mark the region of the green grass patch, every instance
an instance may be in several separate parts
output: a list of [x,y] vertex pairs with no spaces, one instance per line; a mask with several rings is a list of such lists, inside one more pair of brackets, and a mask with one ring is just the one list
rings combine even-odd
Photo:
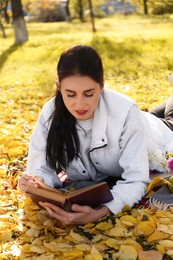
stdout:
[[[87,44],[91,45],[97,49],[102,57],[105,70],[105,77],[106,87],[122,92],[133,98],[141,108],[149,108],[165,100],[172,92],[167,78],[169,74],[173,72],[173,18],[166,16],[161,17],[129,16],[115,16],[112,17],[96,20],[96,24],[97,32],[92,34],[91,25],[88,21],[82,24],[77,21],[70,23],[63,22],[57,23],[28,23],[29,41],[21,45],[13,45],[14,39],[13,30],[9,24],[6,28],[7,39],[1,39],[0,46],[0,86],[1,94],[0,101],[5,104],[7,99],[14,109],[20,105],[20,109],[33,109],[33,113],[38,113],[43,103],[53,95],[56,78],[56,70],[57,62],[62,51],[74,44]],[[12,116],[7,109],[2,116],[7,118]]]

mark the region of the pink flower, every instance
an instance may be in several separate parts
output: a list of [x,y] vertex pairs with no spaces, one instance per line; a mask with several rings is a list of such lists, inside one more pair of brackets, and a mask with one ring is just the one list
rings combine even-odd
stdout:
[[173,172],[173,157],[170,157],[167,161],[167,169],[171,172]]

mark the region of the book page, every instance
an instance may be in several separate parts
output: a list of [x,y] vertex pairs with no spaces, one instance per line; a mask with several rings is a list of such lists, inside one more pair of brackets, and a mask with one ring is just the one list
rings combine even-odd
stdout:
[[101,182],[103,183],[99,183],[97,184],[91,185],[87,187],[74,191],[69,194],[68,193],[68,197],[72,197],[75,196],[80,195],[80,194],[90,190],[96,189],[98,187],[106,185],[105,184],[105,182]]
[[29,187],[26,192],[28,194],[33,195],[33,197],[36,196],[40,198],[40,202],[41,200],[42,202],[44,197],[44,201],[51,200],[53,204],[54,202],[55,201],[59,201],[60,203],[64,203],[66,199],[66,198],[62,193],[58,192],[58,193],[50,191],[51,190],[46,190],[41,188]]
[[62,192],[61,191],[57,189],[47,185],[38,178],[36,177],[34,178],[35,182],[39,184],[39,188],[49,191],[50,191],[62,194]]

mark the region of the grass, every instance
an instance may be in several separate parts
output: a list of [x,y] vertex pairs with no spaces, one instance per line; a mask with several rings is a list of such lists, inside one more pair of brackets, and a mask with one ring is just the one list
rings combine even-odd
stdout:
[[[89,44],[96,48],[102,57],[105,70],[105,87],[116,90],[133,98],[142,109],[148,109],[157,104],[164,101],[172,92],[167,78],[173,71],[173,26],[172,28],[173,18],[169,17],[121,16],[115,16],[113,17],[96,20],[97,33],[92,33],[91,28],[91,24],[88,22],[82,24],[77,21],[70,23],[63,22],[57,23],[28,23],[27,27],[29,35],[29,41],[21,45],[14,45],[13,29],[9,24],[6,28],[7,39],[1,39],[0,46],[0,88],[1,92],[0,101],[2,105],[0,132],[8,134],[13,131],[12,137],[19,134],[26,123],[30,129],[35,125],[35,121],[42,106],[54,93],[54,89],[56,78],[56,69],[58,58],[62,51],[74,44]],[[28,133],[26,133],[23,140],[28,140]]]
[[[1,80],[1,87],[6,90],[9,86],[15,86],[16,82],[20,82],[20,86],[24,89],[28,88],[35,89],[35,94],[42,93],[49,98],[52,93],[52,86],[56,79],[56,67],[59,56],[62,51],[72,45],[80,43],[93,45],[99,51],[102,56],[105,69],[105,74],[106,82],[113,88],[130,96],[136,100],[140,106],[150,106],[165,99],[171,92],[167,77],[173,70],[173,35],[172,20],[167,18],[162,19],[153,18],[128,16],[124,17],[119,16],[117,17],[96,20],[96,25],[97,31],[94,35],[91,31],[91,25],[88,23],[81,24],[76,22],[71,24],[65,23],[33,24],[34,23],[27,24],[29,35],[29,41],[21,46],[13,46],[13,30],[9,27],[6,29],[8,38],[1,40],[0,48]],[[163,97],[155,96],[161,91]],[[147,94],[150,102],[147,102]]]

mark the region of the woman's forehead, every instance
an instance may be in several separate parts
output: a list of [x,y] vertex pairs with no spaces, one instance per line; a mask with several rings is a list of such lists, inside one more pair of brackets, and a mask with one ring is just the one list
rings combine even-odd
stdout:
[[97,88],[98,85],[99,87],[99,83],[98,83],[94,80],[91,78],[87,76],[70,76],[66,78],[64,78],[61,82],[61,88],[63,88],[70,91],[74,90],[75,91],[76,89],[80,89],[84,91],[88,91]]

